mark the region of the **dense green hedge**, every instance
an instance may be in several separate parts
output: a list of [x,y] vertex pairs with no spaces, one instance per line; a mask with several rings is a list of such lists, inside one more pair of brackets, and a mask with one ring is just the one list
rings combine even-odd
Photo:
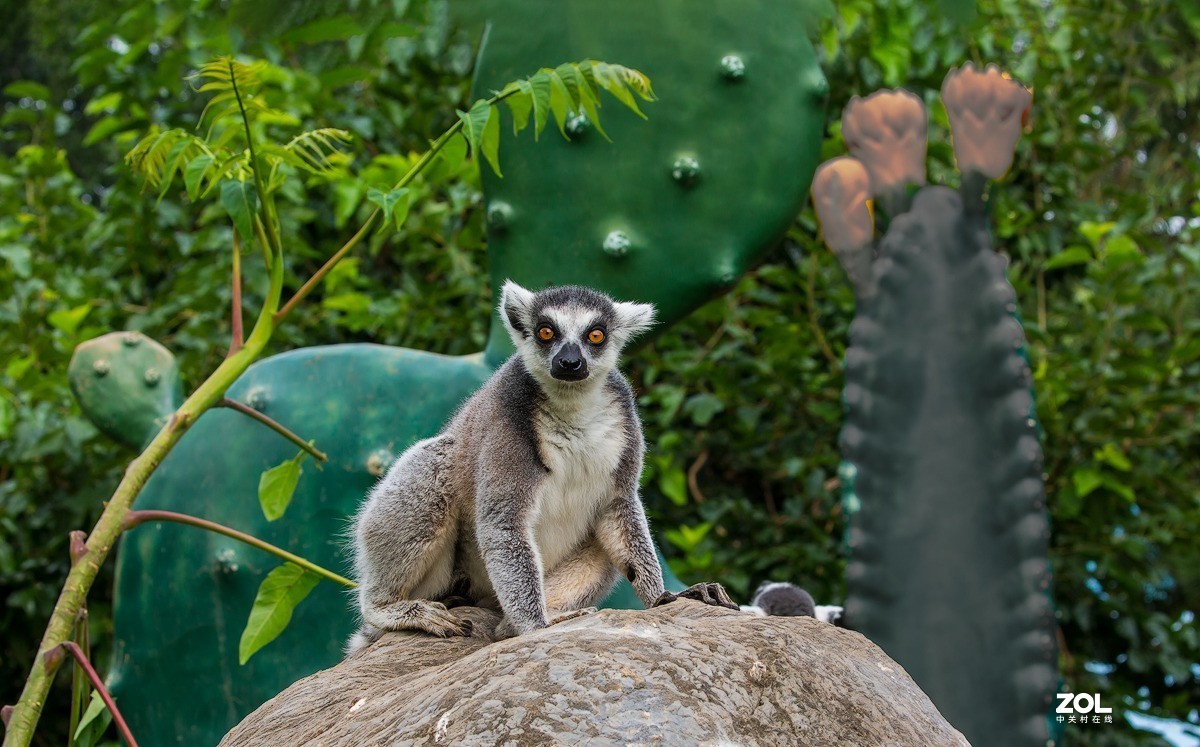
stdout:
[[[1200,245],[1197,241],[1200,179],[1200,12],[1186,3],[1134,5],[1108,0],[1045,4],[981,2],[974,19],[948,19],[938,3],[850,1],[826,9],[817,37],[832,92],[825,156],[841,155],[839,111],[850,95],[902,83],[926,97],[931,113],[930,177],[956,179],[937,92],[946,69],[967,59],[998,62],[1035,88],[1033,127],[994,206],[999,244],[1009,256],[1027,329],[1046,448],[1065,679],[1076,691],[1103,692],[1107,703],[1198,723],[1200,644],[1192,618],[1200,602],[1200,427]],[[183,76],[215,54],[238,50],[267,57],[289,70],[283,105],[307,126],[338,126],[356,133],[356,177],[294,190],[283,198],[282,219],[295,248],[292,280],[313,270],[365,210],[361,184],[383,182],[425,139],[448,125],[465,98],[474,38],[453,25],[446,2],[357,0],[342,17],[316,3],[76,2],[5,3],[0,75],[7,87],[0,147],[0,351],[0,701],[13,701],[67,566],[66,531],[90,526],[129,455],[98,435],[70,399],[64,369],[76,342],[113,329],[140,329],[173,349],[193,384],[220,360],[228,340],[229,226],[218,208],[197,212],[180,193],[155,201],[123,167],[120,156],[149,125],[191,126],[201,101],[183,90]],[[804,212],[779,250],[733,290],[633,356],[629,372],[640,390],[649,446],[647,495],[659,540],[684,579],[718,578],[742,598],[763,578],[797,580],[826,600],[842,594],[843,543],[837,479],[842,354],[854,303],[840,270],[819,243],[811,211]],[[278,347],[366,340],[457,354],[482,348],[490,305],[476,176],[468,169],[433,175],[417,187],[429,196],[402,231],[361,250],[322,287],[321,313],[302,312],[280,333]],[[1068,733],[1094,745],[1124,742],[1134,734],[1118,727]],[[105,638],[107,591],[92,595],[94,641]]]

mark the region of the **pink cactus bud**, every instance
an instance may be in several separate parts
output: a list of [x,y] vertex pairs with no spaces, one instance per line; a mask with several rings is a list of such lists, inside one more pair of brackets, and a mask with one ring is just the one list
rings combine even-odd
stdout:
[[824,163],[815,173],[812,189],[814,204],[826,242],[836,255],[859,249],[869,244],[873,236],[873,222],[868,205],[870,198],[870,178],[862,163],[852,157],[840,157]]
[[990,63],[984,71],[977,70],[969,61],[962,67],[951,70],[944,80],[941,91],[942,99],[949,116],[954,150],[960,172],[976,171],[994,179],[1003,176],[1012,165],[1015,147],[1032,100],[1032,92]]
[[843,110],[842,127],[844,139],[851,154],[862,162],[870,176],[872,193],[878,196],[889,190],[902,189],[909,184],[924,185],[926,181],[925,166],[927,127],[926,111],[920,98],[905,89],[877,91],[866,98],[854,97]]

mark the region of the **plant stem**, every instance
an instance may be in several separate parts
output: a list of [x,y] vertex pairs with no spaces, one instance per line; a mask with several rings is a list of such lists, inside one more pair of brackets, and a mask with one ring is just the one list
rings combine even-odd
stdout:
[[241,260],[241,239],[236,227],[233,231],[232,287],[231,331],[231,342],[227,356],[235,353],[242,348],[244,343],[242,311]]
[[226,397],[221,400],[217,406],[235,410],[267,426],[298,446],[316,459],[322,462],[327,462],[328,458],[326,454],[302,439],[296,434],[268,416],[243,403]]
[[177,410],[140,455],[131,462],[117,488],[88,537],[86,552],[70,570],[47,626],[20,698],[10,716],[3,747],[26,747],[30,743],[61,657],[46,657],[44,653],[56,651],[70,637],[80,610],[99,571],[123,529],[124,518],[152,473],[197,419],[222,399],[226,390],[262,353],[274,330],[272,318],[281,297],[283,272],[282,263],[275,263],[270,269],[269,287],[263,309],[243,348],[223,361]]
[[292,563],[316,574],[328,580],[348,588],[357,588],[356,583],[305,559],[255,537],[214,522],[185,514],[161,510],[132,510],[125,515],[125,530],[131,529],[141,524],[152,521],[165,521],[183,524],[200,528],[232,538]]
[[62,648],[69,652],[85,672],[107,707],[119,732],[129,747],[137,747],[137,742],[133,737],[122,715],[100,677],[81,648],[73,642],[69,641],[62,644]]
[[[275,316],[276,325],[302,300],[309,294],[344,256],[350,251],[368,234],[381,210],[376,208],[357,232],[315,273],[298,290],[283,306]],[[461,131],[463,124],[461,119],[456,122],[432,143],[430,147],[394,186],[393,190],[405,187],[421,172],[455,135]],[[514,88],[496,94],[487,101],[492,106],[520,90]]]
[[269,200],[265,184],[262,177],[254,145],[250,122],[237,84],[233,58],[229,57],[228,62],[231,84],[239,109],[245,131],[251,166],[259,199],[263,206],[263,214],[267,235],[270,241],[273,259],[277,262],[281,257],[282,249],[280,241],[275,229],[275,219],[272,208],[274,203]]

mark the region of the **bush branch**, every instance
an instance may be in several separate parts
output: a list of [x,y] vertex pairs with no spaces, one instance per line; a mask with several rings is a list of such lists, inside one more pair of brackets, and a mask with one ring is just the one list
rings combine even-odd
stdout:
[[234,410],[247,416],[267,426],[281,435],[321,462],[327,462],[328,458],[326,454],[315,447],[284,426],[268,416],[245,404],[226,397],[219,402],[217,406]]
[[358,588],[356,583],[303,558],[250,535],[214,522],[185,514],[162,510],[133,510],[126,513],[124,529],[128,530],[146,522],[157,521],[172,522],[192,526],[226,536],[290,562],[328,580],[348,588]]

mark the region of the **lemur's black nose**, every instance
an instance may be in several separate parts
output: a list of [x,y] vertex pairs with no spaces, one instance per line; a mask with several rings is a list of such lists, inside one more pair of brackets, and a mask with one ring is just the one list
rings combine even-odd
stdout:
[[587,377],[587,368],[579,346],[574,344],[567,344],[560,349],[551,362],[551,375],[555,378],[563,380],[580,380]]

